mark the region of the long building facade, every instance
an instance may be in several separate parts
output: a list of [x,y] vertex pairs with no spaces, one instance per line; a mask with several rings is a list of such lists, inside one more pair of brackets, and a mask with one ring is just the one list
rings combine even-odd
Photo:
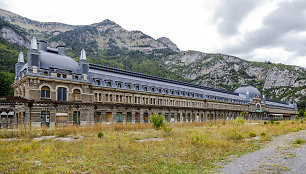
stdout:
[[[2,127],[12,127],[27,123],[34,127],[49,126],[53,127],[59,125],[88,125],[98,123],[149,123],[151,113],[162,114],[167,122],[200,122],[221,119],[227,120],[237,118],[242,112],[244,119],[290,118],[298,114],[296,104],[278,102],[266,99],[257,89],[249,85],[243,85],[233,92],[216,89],[162,78],[89,63],[86,59],[85,49],[81,51],[80,60],[76,61],[65,55],[65,47],[60,45],[56,48],[49,48],[44,40],[37,42],[33,37],[31,47],[27,53],[27,63],[25,63],[22,51],[19,55],[18,60],[15,66],[16,72],[15,83],[13,84],[15,100],[2,100],[1,113],[8,113],[2,117]],[[13,115],[7,114],[13,111]]]

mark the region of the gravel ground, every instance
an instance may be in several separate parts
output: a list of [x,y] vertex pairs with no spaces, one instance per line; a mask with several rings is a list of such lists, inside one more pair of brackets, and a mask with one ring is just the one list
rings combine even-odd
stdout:
[[273,138],[273,140],[266,145],[260,150],[249,154],[247,154],[235,159],[229,163],[223,168],[219,171],[222,173],[237,174],[244,173],[287,173],[306,174],[306,143],[302,144],[294,144],[295,139],[300,139],[306,141],[306,130],[302,130],[304,131],[295,132]]

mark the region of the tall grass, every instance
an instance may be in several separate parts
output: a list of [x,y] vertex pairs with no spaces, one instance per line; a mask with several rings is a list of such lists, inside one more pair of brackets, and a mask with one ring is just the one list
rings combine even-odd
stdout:
[[[34,173],[43,171],[47,173],[206,173],[215,171],[219,167],[218,162],[225,159],[230,155],[238,155],[258,149],[260,145],[275,136],[286,133],[306,129],[306,123],[302,123],[298,121],[282,121],[279,125],[275,124],[262,124],[250,125],[248,120],[243,124],[230,121],[217,121],[169,124],[172,128],[171,133],[166,137],[163,130],[154,130],[150,124],[116,124],[110,125],[100,124],[89,126],[57,128],[53,129],[49,128],[36,129],[32,129],[25,134],[21,127],[19,131],[0,130],[0,138],[17,137],[22,138],[26,137],[27,140],[19,141],[0,141],[0,173]],[[62,136],[82,136],[86,138],[68,142],[52,140],[34,141],[30,138],[46,135]],[[154,141],[140,142],[134,141],[148,138],[165,138],[165,141]],[[257,135],[261,135],[259,141],[251,140],[250,132]],[[98,137],[99,132],[103,132],[103,136]],[[34,161],[41,161],[38,164]]]

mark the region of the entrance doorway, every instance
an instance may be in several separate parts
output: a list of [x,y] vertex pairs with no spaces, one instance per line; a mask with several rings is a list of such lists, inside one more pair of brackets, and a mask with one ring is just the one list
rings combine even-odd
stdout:
[[73,114],[73,125],[80,125],[80,111],[74,111]]
[[96,112],[95,119],[96,124],[97,123],[102,122],[102,113],[100,112]]
[[41,111],[41,126],[45,126],[49,127],[50,125],[50,112],[48,111]]
[[148,123],[148,113],[144,113],[144,123]]
[[121,123],[122,121],[122,114],[123,113],[119,112],[116,114],[116,118],[118,119],[116,119],[118,123]]
[[107,112],[106,115],[106,122],[111,122],[112,120],[112,112]]
[[132,113],[131,112],[127,112],[127,117],[126,122],[132,122]]

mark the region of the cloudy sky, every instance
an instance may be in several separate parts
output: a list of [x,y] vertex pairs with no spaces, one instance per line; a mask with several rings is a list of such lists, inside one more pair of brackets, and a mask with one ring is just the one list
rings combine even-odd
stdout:
[[270,61],[276,63],[291,64],[306,67],[306,0],[85,0],[54,0],[50,1],[36,0],[0,0],[0,7],[31,19],[46,22],[50,21],[78,25],[90,24],[100,22],[105,19],[109,19],[117,23],[127,30],[139,30],[155,38],[163,37],[169,37],[182,50],[196,50],[209,53],[222,53],[237,56],[248,60],[263,61]]

